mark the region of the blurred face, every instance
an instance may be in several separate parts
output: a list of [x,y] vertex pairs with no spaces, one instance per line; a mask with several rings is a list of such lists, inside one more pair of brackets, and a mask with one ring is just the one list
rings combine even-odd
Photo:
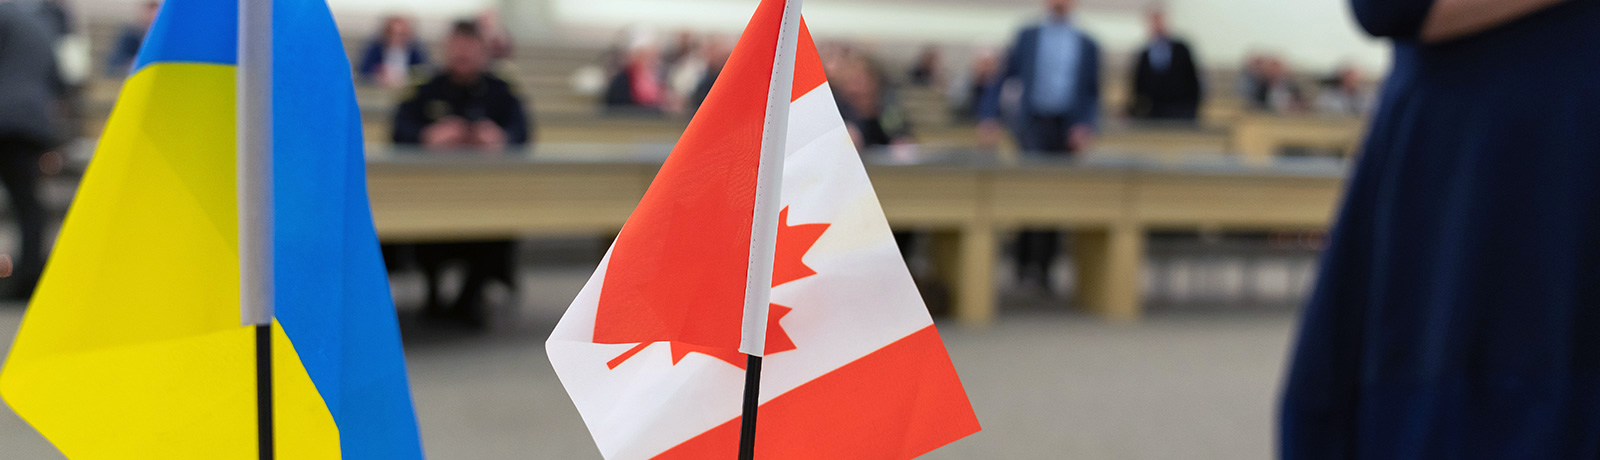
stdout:
[[1160,10],[1154,10],[1149,13],[1148,18],[1149,27],[1152,34],[1157,37],[1164,37],[1168,35],[1168,28],[1164,11]]
[[477,80],[483,72],[488,62],[487,50],[482,38],[461,35],[453,35],[446,44],[446,50],[447,68],[452,78],[459,82],[468,82]]
[[402,18],[395,18],[390,20],[386,27],[385,38],[386,43],[393,45],[403,45],[409,43],[411,39],[412,33],[410,22]]
[[1058,18],[1064,18],[1070,15],[1075,5],[1075,0],[1047,0],[1046,4],[1047,8],[1051,15]]

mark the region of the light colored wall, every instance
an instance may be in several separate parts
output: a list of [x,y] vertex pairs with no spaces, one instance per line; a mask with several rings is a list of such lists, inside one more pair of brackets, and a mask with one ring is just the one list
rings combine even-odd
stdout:
[[[1251,51],[1271,51],[1285,56],[1300,70],[1323,71],[1349,60],[1375,72],[1387,68],[1388,47],[1359,33],[1343,0],[1165,0],[1173,26],[1197,47],[1208,68],[1233,68]],[[749,18],[757,0],[328,0],[348,32],[367,33],[382,15],[398,11],[422,18],[424,34],[437,34],[448,20],[469,15],[491,5],[502,5],[517,36],[547,38],[564,35],[588,38],[609,37],[622,28],[641,24],[662,30],[691,29],[736,34]],[[809,25],[822,39],[854,39],[894,46],[930,42],[1002,46],[1018,27],[1040,16],[1040,0],[805,0]],[[1111,55],[1127,54],[1144,40],[1142,9],[1155,0],[1081,0],[1080,24],[1096,36]],[[72,0],[92,16],[127,16],[141,0]]]
[[[1388,47],[1359,33],[1343,0],[1169,0],[1167,4],[1172,25],[1195,44],[1209,67],[1235,67],[1247,53],[1258,50],[1279,53],[1301,69],[1321,71],[1350,60],[1375,71],[1387,67]],[[1037,0],[1001,0],[957,2],[938,0],[807,0],[805,7],[809,25],[821,36],[894,43],[939,42],[1003,45],[1018,26],[1036,20],[1042,10]],[[687,28],[735,33],[743,26],[756,2],[752,0],[537,0],[552,2],[555,20],[566,27],[616,29],[632,25],[645,25],[668,30]],[[1129,53],[1145,41],[1142,0],[1085,0],[1077,21],[1097,37],[1110,53]]]

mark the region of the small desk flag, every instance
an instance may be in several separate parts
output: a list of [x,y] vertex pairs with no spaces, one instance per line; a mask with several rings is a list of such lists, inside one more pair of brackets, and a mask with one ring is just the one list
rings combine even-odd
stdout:
[[912,459],[981,429],[940,337],[904,263],[834,99],[812,39],[801,25],[785,124],[766,127],[769,85],[775,85],[785,0],[763,0],[715,86],[597,270],[566,313],[547,344],[548,356],[606,459],[734,459],[740,438],[741,395],[747,356],[741,350],[741,321],[760,223],[751,219],[763,190],[759,159],[765,130],[786,129],[770,291],[755,442],[755,459]]
[[[240,258],[236,161],[237,0],[166,0],[148,36],[75,198],[48,266],[0,376],[0,397],[72,460],[259,459],[254,328],[241,325]],[[273,293],[277,321],[271,327],[276,456],[282,459],[420,459],[422,455],[393,306],[366,195],[361,125],[347,59],[331,15],[322,0],[276,0],[272,16],[272,99]]]

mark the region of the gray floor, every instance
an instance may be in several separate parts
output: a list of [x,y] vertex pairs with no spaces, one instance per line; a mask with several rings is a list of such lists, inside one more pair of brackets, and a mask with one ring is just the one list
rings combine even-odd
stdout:
[[[932,459],[1266,459],[1271,457],[1274,401],[1293,318],[1286,310],[1203,311],[1164,310],[1138,325],[1112,326],[1053,306],[1011,306],[996,326],[978,331],[945,324],[941,329],[985,430],[925,457]],[[543,356],[542,339],[586,274],[577,269],[529,274],[525,291],[519,310],[501,313],[500,326],[487,334],[417,325],[408,312],[402,312],[415,399],[427,452],[433,459],[599,459],[582,423]],[[17,460],[61,458],[45,441],[7,410],[0,410],[0,457]],[[16,305],[0,305],[0,343],[8,345],[22,314]],[[415,280],[400,278],[396,294],[403,305],[416,297]]]

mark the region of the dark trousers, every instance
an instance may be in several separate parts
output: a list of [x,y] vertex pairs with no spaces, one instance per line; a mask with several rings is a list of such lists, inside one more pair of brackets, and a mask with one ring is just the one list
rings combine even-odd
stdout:
[[499,281],[515,291],[516,285],[515,241],[486,241],[482,242],[441,243],[420,244],[415,247],[416,259],[426,279],[426,311],[432,314],[443,314],[446,309],[440,288],[443,271],[450,263],[459,263],[465,267],[465,278],[455,299],[448,307],[457,315],[471,322],[483,322],[484,291],[492,282]]
[[1018,140],[1019,147],[1026,153],[1034,154],[1061,155],[1071,154],[1070,136],[1072,126],[1076,124],[1075,120],[1065,116],[1039,115],[1030,115],[1025,118],[1023,127]]
[[[1018,236],[1016,246],[1017,277],[1020,281],[1037,283],[1048,289],[1055,259],[1059,251],[1061,234],[1056,231],[1023,231]],[[1019,144],[1027,154],[1055,157],[1069,157],[1077,154],[1071,149],[1070,138],[1072,127],[1078,122],[1066,116],[1032,115],[1026,118],[1024,128],[1020,134]]]
[[1018,236],[1016,246],[1016,263],[1018,280],[1025,283],[1036,283],[1042,287],[1049,288],[1055,258],[1059,251],[1060,241],[1060,232],[1054,231],[1023,231]]
[[2,294],[15,298],[26,298],[30,296],[42,273],[44,264],[43,233],[45,213],[37,193],[39,170],[40,149],[29,143],[0,139],[0,179],[9,198],[20,232],[20,251],[16,256],[9,291]]

